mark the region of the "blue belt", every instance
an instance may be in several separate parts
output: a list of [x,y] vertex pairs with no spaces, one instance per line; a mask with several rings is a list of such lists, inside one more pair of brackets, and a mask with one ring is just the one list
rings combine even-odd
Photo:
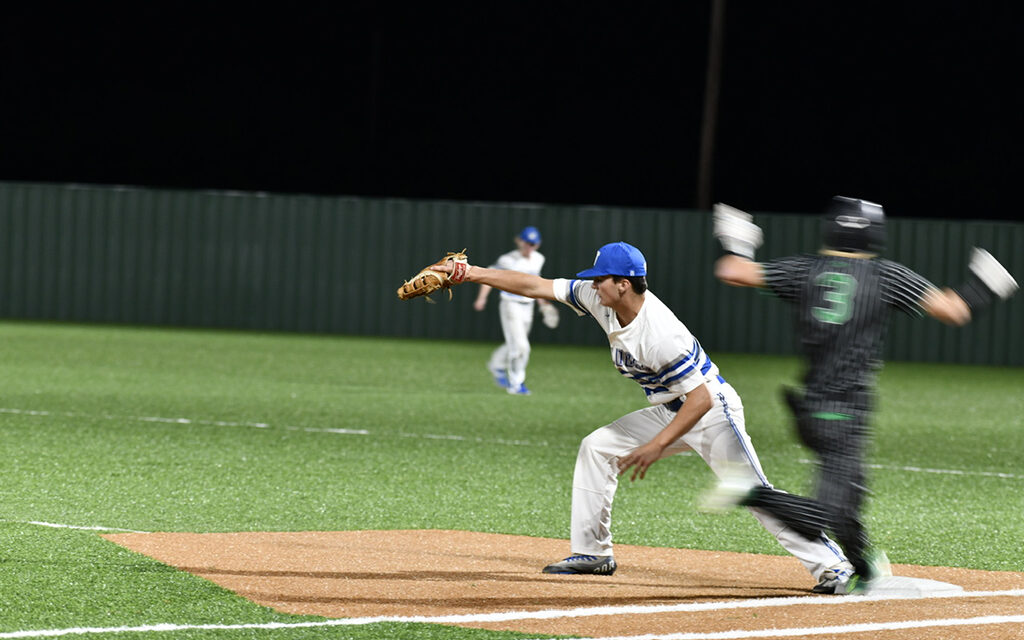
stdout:
[[[678,397],[668,402],[664,403],[664,406],[668,409],[674,412],[678,412],[683,406],[683,402]],[[718,374],[717,378],[720,383],[724,384],[725,382],[724,378]]]

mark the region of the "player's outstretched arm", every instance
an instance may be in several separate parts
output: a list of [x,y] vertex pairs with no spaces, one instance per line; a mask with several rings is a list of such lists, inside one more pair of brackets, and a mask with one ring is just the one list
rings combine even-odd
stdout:
[[715,262],[714,273],[717,279],[728,285],[740,287],[764,287],[762,264],[734,254],[725,254]]
[[957,296],[975,313],[999,300],[1007,300],[1019,290],[1019,285],[1005,267],[986,250],[976,247],[971,252],[968,265],[969,275],[966,281],[954,289]]
[[947,287],[941,290],[933,288],[925,292],[921,300],[921,307],[928,315],[945,324],[953,326],[963,326],[971,321],[971,310],[967,303],[953,290]]
[[975,247],[971,253],[968,266],[969,278],[957,288],[933,289],[927,290],[921,300],[921,305],[925,312],[944,323],[957,326],[965,325],[972,319],[972,315],[987,307],[997,300],[1006,300],[1017,292],[1019,285],[1002,264],[986,250]]
[[[506,269],[491,269],[470,264],[464,282],[474,282],[511,293],[532,298],[555,300],[553,281],[534,275]],[[430,267],[436,271],[450,272],[452,267],[446,264],[441,264]]]

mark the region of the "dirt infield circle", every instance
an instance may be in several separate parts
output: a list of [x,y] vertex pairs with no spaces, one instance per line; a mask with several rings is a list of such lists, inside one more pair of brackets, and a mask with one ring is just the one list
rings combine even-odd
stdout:
[[[1024,582],[1024,573],[894,565],[895,575],[936,580],[962,586],[966,592],[955,597],[879,600],[810,595],[811,578],[793,557],[617,545],[616,558],[621,568],[612,576],[565,576],[540,574],[541,566],[568,553],[567,541],[459,531],[415,530],[393,531],[210,533],[136,533],[104,535],[108,540],[214,582],[254,602],[282,612],[338,618],[440,616],[468,614],[469,619],[452,623],[486,629],[596,637],[686,633],[707,634],[734,632],[736,638],[770,629],[808,629],[806,637],[831,638],[939,639],[1024,638],[1024,623],[997,621],[1024,613]],[[825,627],[911,621],[907,628],[868,632],[829,632]],[[993,615],[997,623],[928,626],[928,621],[976,618]],[[501,612],[545,612],[532,615],[486,616]],[[593,611],[593,607],[616,607],[614,612]],[[989,593],[971,597],[973,591]]]

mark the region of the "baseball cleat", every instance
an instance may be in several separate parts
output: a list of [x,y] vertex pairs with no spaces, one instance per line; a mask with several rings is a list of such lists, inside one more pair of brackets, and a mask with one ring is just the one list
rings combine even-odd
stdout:
[[872,579],[882,577],[890,577],[893,575],[890,562],[886,553],[882,549],[871,552],[870,559],[872,574]]
[[883,551],[876,551],[870,554],[870,577],[854,573],[846,583],[836,587],[835,593],[841,595],[864,595],[869,594],[877,579],[892,577],[892,571],[887,554]]
[[509,384],[505,370],[489,370],[491,373],[493,378],[496,385],[503,389],[508,388]]
[[714,488],[703,495],[699,501],[698,510],[707,513],[725,513],[735,507],[740,506],[758,484],[750,475],[749,469],[741,465],[730,465],[723,470],[718,483]]
[[870,581],[865,579],[859,574],[854,573],[845,583],[836,586],[834,592],[837,595],[866,595],[870,589]]
[[820,576],[817,584],[812,588],[812,592],[818,594],[835,594],[839,588],[843,588],[854,572],[852,564],[844,561],[825,570]]
[[548,574],[583,574],[610,575],[614,573],[617,567],[614,556],[572,555],[559,562],[545,566],[542,572]]
[[531,394],[530,390],[526,387],[524,383],[520,383],[517,387],[507,386],[507,393],[514,395],[529,395]]

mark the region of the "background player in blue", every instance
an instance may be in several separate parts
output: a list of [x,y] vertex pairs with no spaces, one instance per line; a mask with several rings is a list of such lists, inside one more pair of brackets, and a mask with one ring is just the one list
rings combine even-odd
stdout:
[[726,474],[721,484],[705,498],[705,506],[712,511],[740,505],[765,509],[811,539],[831,530],[855,567],[855,575],[838,590],[844,594],[869,590],[871,581],[885,573],[884,562],[876,561],[860,516],[866,481],[862,460],[867,444],[875,374],[880,365],[881,350],[892,309],[918,317],[923,313],[951,325],[964,325],[979,310],[998,298],[1007,299],[1018,287],[1013,278],[989,253],[975,248],[969,262],[970,277],[960,288],[941,290],[904,265],[878,257],[885,244],[884,212],[879,205],[867,201],[836,196],[823,217],[823,246],[817,254],[792,256],[761,263],[753,261],[755,249],[761,244],[761,231],[746,213],[720,204],[715,207],[714,230],[727,253],[716,262],[715,273],[720,280],[734,286],[765,288],[795,306],[797,332],[806,364],[802,392],[786,389],[783,396],[794,414],[799,437],[818,457],[815,499],[790,494]]
[[[581,442],[575,467],[572,491],[570,556],[543,569],[547,573],[586,574],[611,574],[616,570],[611,533],[611,510],[619,475],[633,469],[631,479],[643,478],[651,464],[662,458],[689,450],[696,451],[717,475],[727,468],[742,468],[748,480],[769,486],[744,425],[742,400],[684,324],[647,287],[647,263],[641,251],[621,241],[600,248],[593,266],[577,274],[577,278],[551,280],[524,273],[470,266],[465,279],[527,297],[561,301],[580,315],[593,318],[607,334],[614,366],[623,375],[641,386],[650,404],[594,431]],[[837,545],[823,535],[808,539],[769,514],[752,508],[752,513],[783,547],[799,559],[823,588],[833,588],[851,569]],[[438,265],[435,270],[450,271],[450,265]]]
[[[534,315],[534,299],[503,291],[500,295],[499,314],[505,342],[492,353],[487,365],[496,383],[513,395],[529,395],[530,391],[525,385],[526,371],[531,350],[529,337]],[[533,226],[526,226],[514,239],[517,248],[502,255],[489,268],[519,271],[539,276],[546,258],[537,250],[542,240],[539,230]],[[553,329],[557,327],[559,320],[558,312],[550,302],[539,299],[538,304],[545,325]],[[492,286],[482,284],[473,305],[475,310],[483,312]]]

